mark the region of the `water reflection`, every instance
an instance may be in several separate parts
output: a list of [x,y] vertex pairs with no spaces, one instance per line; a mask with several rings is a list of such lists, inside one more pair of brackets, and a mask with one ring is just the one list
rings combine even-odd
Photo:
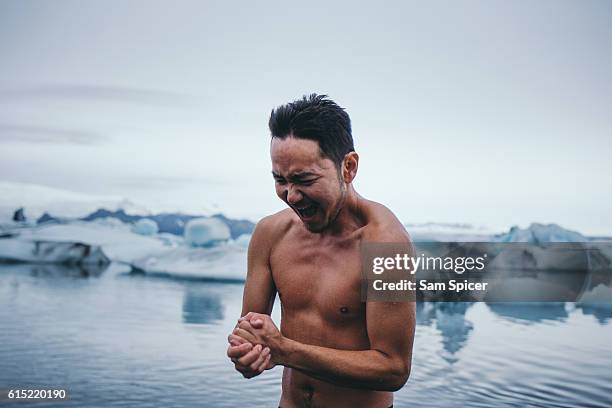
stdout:
[[474,304],[466,302],[421,302],[417,304],[417,324],[430,326],[434,323],[436,328],[440,333],[442,338],[443,351],[441,355],[447,362],[452,363],[458,361],[458,357],[454,355],[466,345],[470,333],[473,329],[473,323],[465,319],[466,311]]
[[19,273],[28,274],[34,277],[53,278],[67,277],[76,278],[98,277],[108,269],[109,264],[71,264],[73,265],[38,263],[40,264],[28,263],[16,263],[12,264],[0,264],[0,272],[4,270]]
[[189,324],[209,324],[218,321],[223,320],[225,316],[223,304],[219,295],[210,291],[207,287],[200,288],[194,287],[187,287],[184,293],[183,304],[183,322]]
[[486,303],[489,309],[498,316],[509,319],[517,323],[528,324],[539,323],[547,321],[565,321],[568,317],[568,311],[566,310],[565,303],[539,302],[526,302],[524,303]]
[[[0,266],[0,388],[62,384],[72,395],[66,406],[144,407],[167,406],[177,407],[277,406],[282,371],[280,367],[254,380],[241,380],[225,356],[226,337],[240,312],[242,285],[143,277],[125,274],[129,268],[112,266],[98,279],[64,278],[74,273],[61,268],[34,268],[30,265]],[[413,372],[410,382],[396,393],[396,406],[409,406],[418,400],[423,407],[488,406],[610,406],[612,376],[609,367],[612,310],[580,304],[538,304],[418,303]],[[552,321],[556,324],[537,324]]]
[[607,324],[612,317],[612,303],[600,303],[598,304],[589,305],[587,304],[579,304],[575,307],[582,310],[583,314],[588,315],[594,316],[597,321],[602,325]]
[[[609,281],[609,274],[602,279],[601,274],[591,276],[588,289],[583,292],[579,300],[576,304],[576,307],[581,309],[585,315],[593,315],[599,323],[604,324],[612,317],[612,286]],[[608,278],[607,282],[605,278]]]

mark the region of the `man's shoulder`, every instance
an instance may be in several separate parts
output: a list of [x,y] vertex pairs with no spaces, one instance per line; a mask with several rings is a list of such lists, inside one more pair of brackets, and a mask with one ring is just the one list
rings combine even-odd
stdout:
[[285,235],[295,222],[295,217],[293,211],[290,209],[284,209],[274,214],[263,217],[257,224],[253,233],[253,239],[260,241],[264,241],[271,244],[278,241],[281,237]]
[[404,226],[392,211],[384,205],[374,201],[369,200],[365,200],[365,204],[367,219],[367,223],[364,228],[363,233],[363,240],[369,242],[379,242],[410,243],[410,237]]
[[294,221],[294,212],[290,209],[284,209],[278,212],[264,217],[257,223],[256,228],[268,230],[284,230],[289,228]]

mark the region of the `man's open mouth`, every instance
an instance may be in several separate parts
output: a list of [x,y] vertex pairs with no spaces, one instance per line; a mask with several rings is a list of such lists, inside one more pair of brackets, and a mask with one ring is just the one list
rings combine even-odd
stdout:
[[315,205],[307,205],[309,206],[299,207],[295,207],[295,208],[298,212],[302,218],[309,218],[315,215],[317,208]]

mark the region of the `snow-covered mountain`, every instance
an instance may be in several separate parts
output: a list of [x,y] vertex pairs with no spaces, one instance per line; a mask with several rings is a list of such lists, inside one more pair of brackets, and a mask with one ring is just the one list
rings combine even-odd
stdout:
[[404,226],[414,241],[457,241],[482,242],[491,241],[494,235],[500,233],[501,231],[488,228],[485,226],[475,226],[471,224],[463,223],[444,223],[429,222],[425,223],[405,223]]
[[150,220],[156,223],[159,231],[182,236],[186,225],[191,220],[205,216],[209,216],[220,220],[228,226],[233,239],[252,232],[255,224],[249,220],[229,218],[222,214],[209,215],[205,214],[164,213],[154,214],[146,207],[135,203],[123,197],[107,196],[95,196],[33,184],[16,183],[0,181],[0,229],[3,225],[11,227],[14,212],[21,208],[26,220],[25,225],[32,225],[44,223],[64,222],[80,220],[85,221],[94,221],[100,219],[113,218],[125,223],[133,224],[141,220]]
[[495,240],[501,242],[525,242],[539,244],[537,243],[554,242],[587,242],[589,239],[578,232],[566,229],[556,224],[548,224],[532,223],[528,228],[522,229],[517,226],[513,226],[508,233],[498,235]]
[[123,197],[115,196],[106,196],[85,194],[36,184],[19,183],[4,181],[0,181],[0,224],[11,220],[15,211],[19,208],[24,208],[25,218],[31,222],[38,219],[46,212],[52,214],[56,217],[69,218],[81,218],[101,208],[116,210],[122,209],[129,214],[149,214],[150,212],[144,205],[140,205]]

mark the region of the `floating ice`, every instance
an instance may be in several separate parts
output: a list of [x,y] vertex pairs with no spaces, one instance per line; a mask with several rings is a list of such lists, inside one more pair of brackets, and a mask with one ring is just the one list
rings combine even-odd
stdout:
[[251,238],[251,234],[242,234],[234,241],[236,245],[237,245],[244,248],[248,248]]
[[156,238],[162,242],[166,246],[172,247],[176,247],[180,246],[184,244],[184,238],[181,236],[177,236],[173,234],[169,233],[157,233]]
[[146,218],[142,218],[134,223],[132,227],[132,232],[139,234],[139,235],[150,236],[157,234],[159,229],[157,223],[150,219]]
[[230,237],[230,231],[226,224],[220,220],[215,218],[195,218],[197,219],[190,220],[185,227],[185,241],[192,246],[210,246],[227,241]]
[[65,243],[81,243],[101,247],[103,251],[111,260],[128,263],[147,255],[163,251],[166,247],[162,241],[153,237],[148,237],[136,234],[130,231],[130,226],[122,223],[96,222],[89,222],[77,221],[72,223],[44,225],[28,228],[19,228],[17,238],[0,239],[0,247],[4,247],[9,254],[27,254],[31,249],[34,242],[48,242],[51,246],[55,243],[59,249]]
[[132,266],[148,275],[167,276],[190,279],[202,279],[244,281],[246,277],[246,268],[247,260],[245,249],[231,243],[227,245],[207,247],[198,247],[182,246],[168,249],[162,252],[133,261]]
[[532,243],[557,242],[586,242],[589,240],[581,234],[577,232],[565,229],[556,224],[546,224],[532,223],[528,228],[522,229],[517,226],[512,227],[509,232],[496,237],[499,242],[525,242]]
[[0,240],[0,260],[5,260],[15,262],[44,263],[49,263],[71,265],[96,265],[103,266],[109,264],[110,260],[103,252],[100,246],[96,245],[91,245],[79,242],[68,242],[34,241],[26,240],[19,238],[4,239]]
[[448,242],[452,241],[457,242],[486,242],[491,241],[495,233],[500,232],[483,226],[474,226],[469,224],[451,223],[437,223],[429,222],[420,224],[412,223],[406,223],[404,226],[414,242],[433,242],[437,241]]
[[229,231],[222,221],[208,218],[204,226],[218,226],[217,221],[223,226],[199,238],[204,242],[209,242],[209,247],[196,247],[185,245],[182,237],[163,233],[150,236],[139,235],[132,232],[129,224],[107,220],[97,220],[93,222],[77,221],[61,224],[42,225],[34,227],[24,227],[12,230],[0,238],[0,258],[16,261],[42,263],[85,263],[79,261],[89,248],[89,259],[97,259],[99,247],[111,261],[128,264],[134,268],[147,274],[179,277],[193,279],[207,279],[244,281],[246,273],[246,248],[232,240],[224,245],[210,245],[210,243],[229,238]]

